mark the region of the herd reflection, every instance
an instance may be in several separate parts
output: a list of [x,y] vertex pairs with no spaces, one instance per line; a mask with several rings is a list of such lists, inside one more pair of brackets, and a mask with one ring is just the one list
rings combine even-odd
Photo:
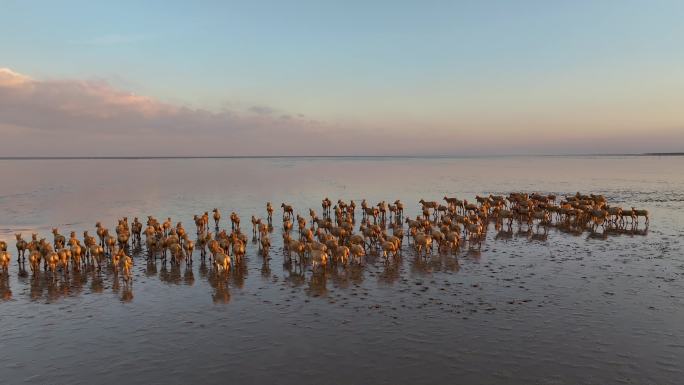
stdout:
[[[322,202],[323,216],[319,218],[313,209],[308,210],[310,219],[300,216],[291,205],[282,204],[283,216],[280,236],[270,239],[273,232],[273,206],[268,202],[266,220],[252,216],[252,247],[247,248],[248,238],[240,229],[240,217],[234,212],[230,214],[230,233],[220,227],[220,211],[213,209],[214,228],[210,229],[208,212],[194,217],[197,237],[192,240],[180,221],[174,226],[170,217],[161,222],[149,216],[146,229],[136,217],[130,227],[126,216],[119,221],[114,235],[98,222],[96,228],[99,239],[84,232],[83,245],[74,232],[67,238],[53,228],[54,243],[50,243],[34,234],[28,243],[17,233],[17,283],[28,286],[30,299],[53,301],[63,297],[73,297],[85,292],[103,294],[109,291],[125,303],[134,299],[133,283],[136,277],[158,278],[163,284],[193,286],[198,278],[210,285],[213,302],[230,303],[232,289],[244,289],[250,269],[257,271],[265,281],[277,276],[271,265],[273,256],[282,262],[282,277],[287,286],[302,289],[307,295],[315,297],[327,295],[329,285],[342,288],[360,284],[370,275],[380,283],[390,285],[400,279],[405,263],[411,274],[454,273],[460,270],[459,258],[480,259],[482,245],[491,227],[495,230],[494,241],[526,240],[530,242],[547,242],[550,228],[565,234],[601,239],[619,235],[642,236],[648,233],[648,211],[634,209],[626,210],[608,205],[603,196],[575,194],[557,202],[554,195],[513,193],[508,196],[477,197],[477,203],[445,197],[446,206],[434,201],[420,201],[422,216],[404,217],[404,205],[397,199],[393,204],[361,202],[361,218],[357,218],[356,203],[338,200],[336,205],[326,197]],[[9,300],[13,297],[8,267],[4,266],[0,278],[0,299]],[[0,247],[5,263],[10,254],[4,241]],[[639,227],[639,217],[645,218],[645,227]],[[373,266],[377,270],[369,272],[368,266]]]
[[[167,285],[193,286],[198,278],[207,283],[211,289],[212,300],[217,303],[229,303],[231,299],[231,289],[243,289],[247,280],[251,257],[258,261],[258,270],[264,280],[271,280],[274,275],[270,258],[263,258],[257,255],[244,259],[243,263],[224,273],[219,273],[205,260],[201,260],[196,266],[179,264],[167,264],[153,259],[145,260],[144,254],[137,254],[134,259],[139,262],[134,270],[134,278],[138,276],[156,279]],[[124,281],[114,269],[99,269],[92,265],[82,269],[73,271],[61,279],[53,279],[50,272],[40,271],[32,273],[22,269],[17,276],[19,284],[28,286],[31,300],[53,302],[65,297],[76,297],[84,293],[103,294],[110,293],[125,303],[134,300],[134,281]],[[362,284],[369,275],[368,266],[352,265],[346,267],[329,265],[324,269],[312,269],[300,264],[286,260],[282,265],[282,282],[290,288],[300,288],[308,295],[314,297],[325,296],[330,285],[343,289]],[[409,263],[411,273],[428,274],[435,272],[457,272],[460,268],[457,255],[437,254],[428,259],[413,255]],[[385,262],[373,254],[368,262],[379,269],[371,274],[379,283],[391,285],[400,279],[405,256]],[[9,300],[13,297],[8,274],[0,274],[0,299]],[[405,254],[410,256],[410,251],[406,250]]]

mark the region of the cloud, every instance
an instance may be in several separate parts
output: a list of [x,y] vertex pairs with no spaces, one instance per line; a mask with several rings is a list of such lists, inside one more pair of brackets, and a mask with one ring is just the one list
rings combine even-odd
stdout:
[[5,156],[126,155],[222,155],[321,154],[320,147],[329,139],[338,136],[336,128],[306,118],[302,115],[292,115],[267,106],[253,106],[245,110],[228,110],[217,112],[174,105],[114,88],[104,81],[60,80],[35,80],[6,68],[0,68],[0,152]]
[[32,80],[30,78],[24,75],[15,72],[10,69],[6,68],[0,68],[0,87],[19,87]]
[[468,155],[529,153],[549,154],[558,153],[598,153],[681,151],[684,143],[681,127],[653,130],[632,128],[629,132],[621,126],[608,130],[577,129],[578,124],[531,118],[500,122],[502,118],[496,113],[479,115],[467,120],[451,122],[424,122],[389,117],[384,123],[346,119],[333,122],[312,119],[300,113],[257,104],[242,108],[232,107],[219,112],[176,105],[117,89],[105,81],[62,80],[37,80],[6,68],[0,68],[0,156],[170,156],[315,155],[440,155],[445,154]]
[[249,111],[259,115],[270,115],[276,112],[275,111],[275,110],[267,106],[253,106],[249,108]]

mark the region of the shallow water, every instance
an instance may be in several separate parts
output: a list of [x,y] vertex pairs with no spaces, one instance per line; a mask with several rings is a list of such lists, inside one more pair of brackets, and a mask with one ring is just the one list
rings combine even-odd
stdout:
[[648,230],[605,237],[574,236],[551,228],[547,238],[518,231],[498,237],[491,227],[481,251],[463,249],[455,255],[435,255],[423,262],[406,248],[397,262],[389,264],[371,255],[366,266],[320,272],[290,270],[283,265],[279,210],[274,216],[272,259],[265,264],[255,245],[249,244],[245,269],[233,272],[226,283],[218,282],[196,253],[192,268],[146,264],[144,256],[135,256],[133,287],[128,287],[110,271],[73,273],[68,282],[21,274],[14,260],[0,286],[0,383],[145,383],[175,384],[237,381],[241,383],[371,383],[404,384],[437,383],[534,384],[681,383],[684,354],[684,258],[681,241],[684,230],[684,157],[508,157],[496,158],[314,158],[62,160],[0,160],[0,239],[5,239],[15,257],[13,232],[37,232],[51,240],[50,228],[58,225],[61,232],[92,230],[97,220],[112,228],[117,217],[170,216],[192,230],[192,215],[217,207],[222,211],[224,228],[231,210],[241,215],[244,229],[249,231],[251,214],[265,216],[264,202],[291,202],[302,215],[311,207],[319,211],[322,197],[373,201],[403,199],[407,215],[416,215],[420,197],[435,201],[445,195],[472,198],[477,194],[504,193],[518,190],[562,193],[599,192],[617,204],[649,209],[652,218]]

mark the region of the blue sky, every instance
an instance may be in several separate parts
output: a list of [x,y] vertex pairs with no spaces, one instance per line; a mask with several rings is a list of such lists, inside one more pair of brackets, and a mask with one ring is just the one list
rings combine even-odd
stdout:
[[[533,137],[533,144],[519,145],[520,152],[544,150],[539,135],[547,135],[555,141],[554,151],[580,152],[593,149],[574,145],[562,148],[563,132],[573,131],[568,141],[581,142],[581,134],[601,133],[604,139],[622,133],[638,138],[646,132],[661,134],[665,150],[684,128],[679,106],[684,105],[684,1],[615,1],[292,1],[209,1],[187,2],[165,1],[2,1],[0,16],[0,66],[41,81],[71,80],[106,81],[111,87],[148,96],[159,102],[214,112],[248,110],[256,105],[325,124],[328,130],[350,129],[401,135],[433,130],[446,137],[482,133],[509,138],[518,131]],[[504,151],[505,143],[482,151]]]

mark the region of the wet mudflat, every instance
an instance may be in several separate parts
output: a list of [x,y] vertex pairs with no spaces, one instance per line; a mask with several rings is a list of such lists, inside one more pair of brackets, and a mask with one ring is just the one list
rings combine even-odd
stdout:
[[11,183],[0,185],[0,236],[13,248],[13,232],[38,232],[47,239],[51,227],[59,225],[61,232],[92,230],[97,220],[113,227],[117,217],[170,216],[192,230],[192,215],[216,208],[248,218],[253,214],[265,216],[264,202],[289,202],[304,216],[310,206],[319,211],[322,197],[373,201],[403,199],[407,215],[417,215],[419,198],[439,200],[444,195],[464,197],[521,190],[560,193],[591,192],[604,194],[613,203],[649,209],[652,218],[648,230],[617,232],[606,237],[569,234],[550,227],[547,235],[513,226],[511,233],[490,230],[482,248],[419,258],[405,244],[400,258],[386,264],[382,257],[369,255],[365,265],[314,271],[284,264],[279,214],[274,215],[272,259],[264,260],[250,242],[243,268],[232,270],[227,280],[218,280],[196,251],[192,267],[146,262],[144,249],[134,252],[133,283],[128,285],[111,271],[85,270],[54,282],[45,274],[21,273],[13,259],[8,276],[0,279],[0,383],[10,383],[165,383],[211,382],[270,383],[399,383],[576,384],[635,383],[676,384],[681,381],[684,358],[684,257],[681,244],[684,228],[684,157],[521,157],[461,159],[354,158],[316,159],[76,160],[0,161],[0,178]]

